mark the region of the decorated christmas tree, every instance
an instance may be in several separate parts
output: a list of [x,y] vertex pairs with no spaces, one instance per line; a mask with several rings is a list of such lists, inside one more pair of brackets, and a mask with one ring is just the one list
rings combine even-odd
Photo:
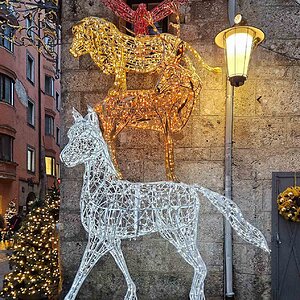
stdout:
[[58,258],[58,240],[56,232],[56,215],[59,209],[59,195],[54,190],[46,196],[46,200],[43,205],[38,202],[32,206],[30,211],[24,220],[21,228],[17,234],[12,254],[10,258],[10,263],[13,269],[10,273],[5,276],[4,283],[0,296],[6,299],[57,299],[59,287],[60,277]]
[[4,217],[6,224],[10,224],[10,220],[16,215],[17,215],[17,211],[16,204],[13,200],[11,200],[7,207],[6,212],[4,216]]

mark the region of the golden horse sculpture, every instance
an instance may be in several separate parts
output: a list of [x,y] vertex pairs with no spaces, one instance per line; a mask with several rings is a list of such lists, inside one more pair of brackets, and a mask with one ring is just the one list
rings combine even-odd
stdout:
[[[114,163],[117,167],[115,139],[125,126],[162,131],[165,138],[165,161],[167,177],[170,180],[177,180],[175,175],[172,133],[176,132],[182,129],[188,120],[193,108],[195,100],[199,94],[201,87],[201,82],[194,65],[200,65],[209,71],[220,72],[220,68],[213,68],[207,65],[196,50],[176,36],[166,33],[151,36],[143,35],[134,37],[120,32],[115,25],[101,18],[89,17],[84,19],[73,27],[74,38],[70,51],[75,58],[88,53],[103,73],[115,75],[115,81],[103,103],[96,106],[104,131],[104,136],[110,148]],[[126,73],[157,73],[160,77],[155,88],[148,90],[127,90]]]

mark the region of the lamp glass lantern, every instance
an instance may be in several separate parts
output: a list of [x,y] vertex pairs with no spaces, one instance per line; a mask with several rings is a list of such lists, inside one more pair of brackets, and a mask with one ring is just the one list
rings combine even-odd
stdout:
[[225,49],[226,60],[227,64],[227,72],[229,80],[232,86],[237,87],[243,85],[247,77],[249,64],[251,57],[252,51],[259,44],[263,41],[265,36],[263,32],[259,29],[255,27],[239,25],[241,20],[241,16],[237,19],[238,15],[235,20],[238,19],[239,23],[237,23],[232,27],[224,30],[217,35],[215,39],[215,43],[220,47]]

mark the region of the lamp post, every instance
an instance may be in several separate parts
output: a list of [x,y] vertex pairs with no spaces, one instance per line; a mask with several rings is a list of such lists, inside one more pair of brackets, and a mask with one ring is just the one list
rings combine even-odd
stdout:
[[[216,36],[215,41],[217,45],[225,50],[225,54],[227,65],[227,74],[228,78],[227,85],[226,108],[225,148],[225,196],[232,199],[232,147],[233,125],[233,113],[234,87],[238,87],[243,85],[247,78],[248,70],[252,52],[264,39],[264,33],[258,28],[247,26],[241,15],[237,14],[234,19],[234,26],[224,30]],[[232,229],[228,221],[225,220],[224,225],[225,278],[225,299],[232,299],[234,298],[232,274],[233,263],[232,248]]]

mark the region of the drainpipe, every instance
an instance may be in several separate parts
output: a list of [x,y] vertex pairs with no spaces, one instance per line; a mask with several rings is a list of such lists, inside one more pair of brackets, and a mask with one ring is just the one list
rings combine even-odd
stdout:
[[[232,144],[233,122],[233,108],[234,92],[234,88],[227,79],[227,85],[226,108],[226,116],[225,139],[225,196],[231,199],[232,197]],[[232,238],[232,228],[229,222],[226,219],[224,222],[224,241],[225,263],[225,299],[234,299],[233,284],[233,271]]]
[[[226,94],[226,112],[225,145],[225,196],[231,199],[232,197],[232,146],[233,124],[233,110],[234,92],[234,88],[227,79]],[[225,265],[225,299],[234,299],[233,284],[233,265],[232,242],[232,228],[229,222],[226,219],[224,222],[224,243]],[[234,18],[236,14],[237,3],[236,0],[228,0],[228,14],[229,22],[231,26],[234,24]]]

